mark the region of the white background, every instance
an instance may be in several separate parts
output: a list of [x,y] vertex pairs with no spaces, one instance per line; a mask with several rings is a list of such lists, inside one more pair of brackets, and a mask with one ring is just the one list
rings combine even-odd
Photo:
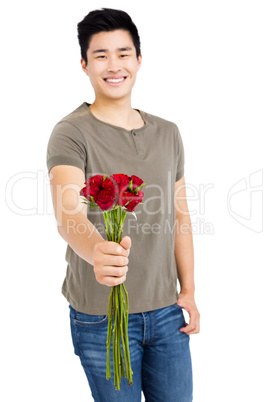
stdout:
[[65,256],[66,244],[57,233],[50,196],[46,166],[46,147],[52,129],[58,121],[85,101],[92,102],[94,97],[88,78],[81,69],[76,25],[91,10],[102,7],[118,8],[128,12],[139,29],[143,61],[133,93],[132,106],[175,122],[180,129],[185,149],[185,177],[194,232],[196,301],[201,317],[200,333],[190,337],[193,367],[195,402],[264,402],[268,400],[267,381],[267,216],[263,206],[267,203],[267,155],[268,104],[267,13],[265,1],[152,1],[56,1],[41,2],[34,1],[10,1],[1,9],[1,187],[7,193],[1,197],[2,234],[1,271],[1,330],[2,400],[35,402],[52,401],[90,401],[90,393],[86,378],[78,357],[74,355],[70,332],[68,303],[60,292],[66,269]]

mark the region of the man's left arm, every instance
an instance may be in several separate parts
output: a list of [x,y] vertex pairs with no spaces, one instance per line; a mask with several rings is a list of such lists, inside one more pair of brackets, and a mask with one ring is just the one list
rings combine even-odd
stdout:
[[177,271],[181,289],[177,303],[179,305],[185,309],[189,314],[190,322],[184,327],[179,330],[188,334],[188,335],[200,332],[200,315],[195,303],[194,294],[195,290],[194,277],[194,253],[192,231],[191,221],[186,198],[185,178],[183,177],[175,183],[175,211],[176,215],[175,230],[175,256],[177,267]]

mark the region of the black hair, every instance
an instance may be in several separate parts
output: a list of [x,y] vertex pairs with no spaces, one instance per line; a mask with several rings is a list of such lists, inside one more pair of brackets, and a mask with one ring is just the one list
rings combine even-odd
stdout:
[[125,12],[121,10],[114,9],[108,8],[102,8],[90,12],[85,16],[83,20],[79,22],[77,26],[78,34],[78,39],[81,50],[81,56],[87,64],[87,51],[89,47],[91,38],[94,34],[105,31],[113,31],[119,29],[121,29],[129,32],[132,38],[136,51],[137,59],[141,52],[140,49],[140,39],[136,25],[133,22],[130,16]]

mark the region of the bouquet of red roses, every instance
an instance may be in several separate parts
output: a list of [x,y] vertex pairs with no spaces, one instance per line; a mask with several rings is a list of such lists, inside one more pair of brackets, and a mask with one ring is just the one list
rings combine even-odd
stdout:
[[[135,207],[142,202],[144,194],[140,189],[146,184],[138,177],[134,175],[130,176],[123,174],[113,174],[111,177],[105,174],[92,176],[85,184],[80,193],[84,200],[83,202],[91,206],[100,208],[103,212],[105,224],[105,229],[108,240],[120,243],[122,239],[123,229],[123,223],[127,213],[128,212],[132,213],[136,220]],[[120,390],[120,384],[122,376],[127,377],[129,386],[133,383],[129,349],[128,334],[128,316],[129,304],[127,291],[123,282],[123,284],[112,287],[109,299],[108,318],[107,345],[107,367],[106,376],[107,380],[111,378],[110,357],[110,350],[112,335],[113,337],[113,354],[114,384],[116,390]]]

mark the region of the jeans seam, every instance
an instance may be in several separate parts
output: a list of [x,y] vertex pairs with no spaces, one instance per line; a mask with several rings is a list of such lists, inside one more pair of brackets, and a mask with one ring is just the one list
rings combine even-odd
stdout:
[[146,342],[146,344],[150,344],[154,342],[156,339],[156,332],[155,317],[155,313],[156,312],[152,311],[153,325],[153,338],[148,342]]
[[108,320],[108,316],[104,316],[106,317],[100,321],[95,322],[83,321],[82,321],[78,319],[74,319],[74,322],[78,324],[78,325],[87,326],[85,327],[96,326],[101,325],[107,322]]
[[146,332],[146,318],[143,312],[140,314],[142,314],[144,322],[144,329],[143,340],[142,344],[144,345],[145,344]]
[[83,353],[81,348],[80,345],[78,338],[75,322],[77,314],[77,310],[75,310],[72,306],[72,314],[71,316],[73,329],[76,340],[77,346],[79,350],[79,356],[80,358],[83,357]]
[[79,355],[80,357],[84,355],[83,354],[81,347],[80,349],[80,345],[78,339],[76,328],[74,321],[74,320],[75,319],[71,318],[73,322],[72,325],[76,341],[77,346],[79,351]]
[[153,321],[154,335],[153,341],[155,341],[157,337],[156,329],[156,325],[155,312],[153,312]]
[[155,341],[157,336],[156,337],[156,332],[155,317],[155,313],[156,312],[152,311],[153,325],[153,338],[146,342],[145,341],[146,335],[145,337],[146,333],[146,319],[144,313],[142,313],[144,320],[144,338],[142,344],[143,345],[147,345],[153,343]]

